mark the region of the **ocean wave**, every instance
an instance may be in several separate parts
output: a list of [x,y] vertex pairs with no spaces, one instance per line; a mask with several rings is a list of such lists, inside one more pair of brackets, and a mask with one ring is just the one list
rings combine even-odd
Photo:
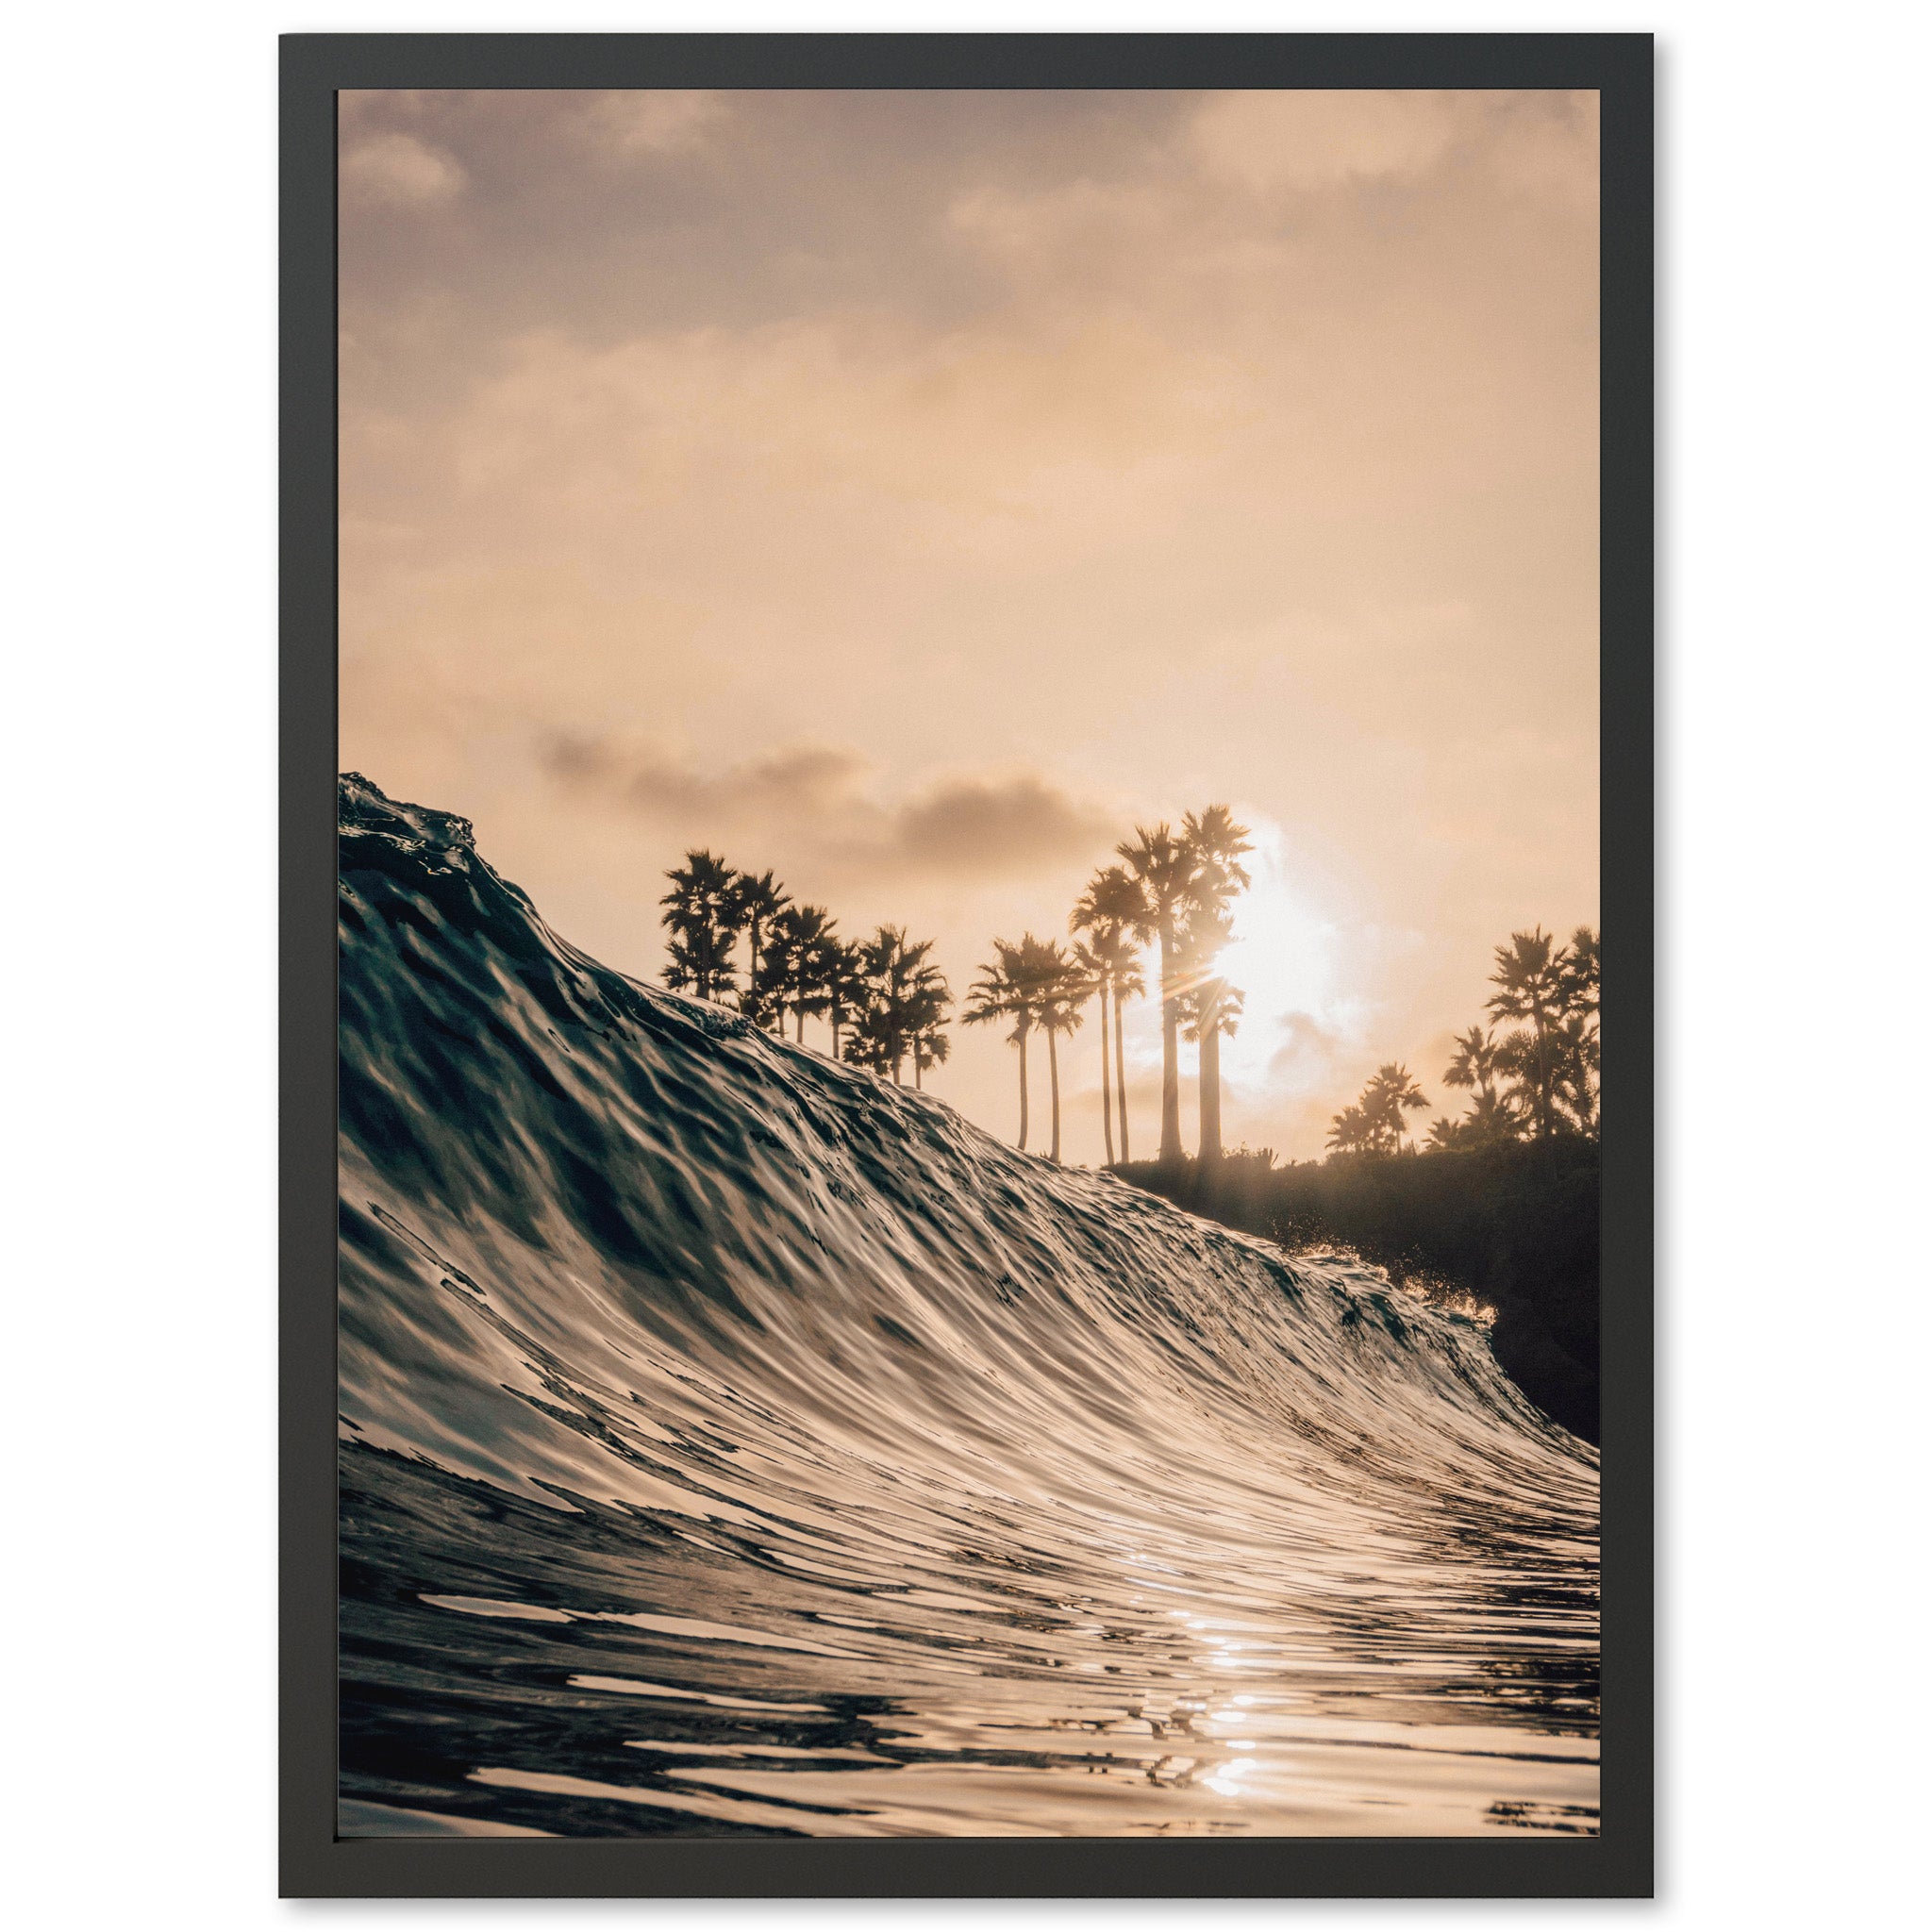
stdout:
[[1499,1372],[1480,1327],[1407,1298],[1361,1263],[1290,1256],[1188,1216],[1114,1178],[1016,1153],[923,1095],[605,968],[566,942],[477,855],[467,821],[390,799],[354,774],[340,785],[341,1743],[343,1831],[620,1833],[1466,1832],[1596,1829],[1596,1461]]

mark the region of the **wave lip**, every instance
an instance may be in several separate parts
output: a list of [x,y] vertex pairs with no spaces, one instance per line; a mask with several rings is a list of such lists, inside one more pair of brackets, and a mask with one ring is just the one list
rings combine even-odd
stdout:
[[476,852],[469,822],[341,780],[341,1095],[343,1785],[358,1828],[716,1833],[1595,1830],[1596,1458],[1524,1401],[1474,1325],[1411,1302],[1365,1267],[1282,1255],[1099,1175],[1014,1153],[929,1097],[763,1035],[731,1013],[630,981],[569,946]]

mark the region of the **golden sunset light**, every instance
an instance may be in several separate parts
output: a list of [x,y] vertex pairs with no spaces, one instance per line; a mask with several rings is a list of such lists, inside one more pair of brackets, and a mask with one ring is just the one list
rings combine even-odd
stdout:
[[[1132,829],[1232,799],[1256,848],[1222,969],[1246,1004],[1224,1052],[1225,1138],[1307,1158],[1375,1065],[1406,1060],[1437,1110],[1460,1107],[1438,1077],[1507,932],[1597,923],[1596,96],[1591,94],[1362,93],[360,93],[341,97],[341,764],[456,812],[562,932],[641,979],[663,974],[662,875],[696,847],[778,880],[855,934],[904,924],[961,995],[997,936],[1059,938],[1083,883]],[[1008,1139],[1016,1105],[1010,1051],[995,1028],[961,1028],[932,1090]],[[1102,1160],[1097,1024],[1058,1042],[1068,1161]],[[1159,1100],[1158,1002],[1124,1007],[1128,1104],[1150,1136]]]

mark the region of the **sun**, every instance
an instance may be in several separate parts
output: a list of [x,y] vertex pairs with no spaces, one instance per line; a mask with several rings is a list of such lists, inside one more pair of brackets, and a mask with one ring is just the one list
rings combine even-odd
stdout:
[[1241,1081],[1260,1077],[1283,1041],[1282,1021],[1291,1013],[1323,1014],[1333,1001],[1337,930],[1293,875],[1287,839],[1278,825],[1257,815],[1245,814],[1254,848],[1246,862],[1252,883],[1233,905],[1233,938],[1220,957],[1220,971],[1246,998],[1237,1035],[1223,1043],[1224,1074]]

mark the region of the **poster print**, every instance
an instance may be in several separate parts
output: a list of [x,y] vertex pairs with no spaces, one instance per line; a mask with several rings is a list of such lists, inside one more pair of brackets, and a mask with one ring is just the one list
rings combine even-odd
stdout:
[[344,1838],[1591,1838],[1599,1832],[1600,542],[1599,99],[1586,90],[365,89],[338,97],[340,690],[339,1835]]

